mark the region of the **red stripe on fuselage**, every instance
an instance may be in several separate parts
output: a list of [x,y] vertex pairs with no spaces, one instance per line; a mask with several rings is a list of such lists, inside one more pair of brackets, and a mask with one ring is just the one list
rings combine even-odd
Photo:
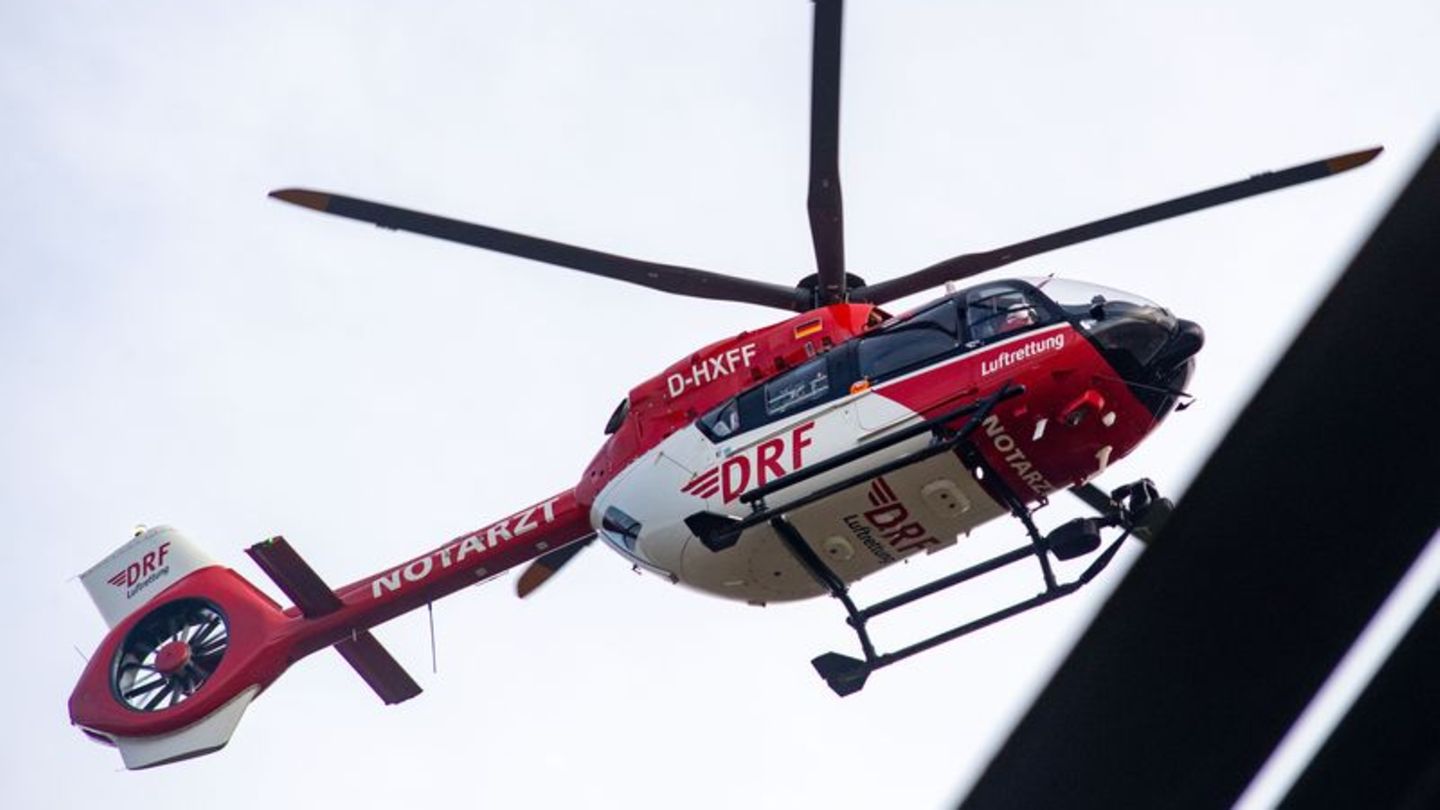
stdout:
[[[987,396],[1009,382],[1025,386],[1025,393],[995,407],[992,420],[972,433],[972,441],[1013,492],[1032,502],[1046,494],[1036,489],[1036,471],[1050,487],[1063,488],[1096,474],[1102,453],[1109,464],[1128,454],[1155,425],[1154,418],[1092,344],[1067,323],[1031,331],[875,386],[872,391],[926,418],[937,417],[965,403]],[[1074,425],[1063,424],[1057,414],[1088,390],[1098,391],[1116,418],[1106,427],[1099,412]],[[1033,439],[1037,422],[1048,420],[1042,439]]]

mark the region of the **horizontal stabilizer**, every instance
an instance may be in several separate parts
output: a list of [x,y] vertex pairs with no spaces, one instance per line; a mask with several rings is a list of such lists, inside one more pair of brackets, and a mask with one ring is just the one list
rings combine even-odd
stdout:
[[256,563],[294,603],[307,618],[315,618],[338,610],[343,604],[335,594],[282,536],[277,536],[249,547],[246,552]]
[[385,649],[369,631],[361,631],[336,644],[335,648],[387,705],[399,703],[421,694],[422,689],[395,659]]
[[[248,547],[247,552],[256,563],[294,603],[305,617],[312,619],[335,612],[343,606],[343,602],[281,535]],[[423,690],[367,629],[351,633],[350,637],[335,644],[335,648],[386,704],[395,704],[416,696]]]

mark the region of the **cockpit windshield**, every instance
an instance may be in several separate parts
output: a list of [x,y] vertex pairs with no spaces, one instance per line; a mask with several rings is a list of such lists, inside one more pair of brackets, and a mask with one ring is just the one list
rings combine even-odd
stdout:
[[1142,296],[1087,281],[1077,281],[1072,278],[1026,278],[1039,290],[1073,316],[1085,317],[1091,307],[1112,302],[1138,307],[1153,308],[1160,311],[1163,307]]
[[1133,378],[1140,373],[1140,369],[1151,364],[1177,331],[1179,321],[1169,311],[1149,299],[1127,292],[1090,283],[1052,277],[1047,279],[1032,279],[1031,283],[1056,304],[1102,349],[1121,372]]
[[1068,279],[1051,277],[1027,280],[1064,310],[1068,316],[1088,322],[1103,320],[1109,313],[1123,313],[1127,315],[1148,314],[1155,322],[1168,321],[1168,326],[1173,326],[1174,318],[1167,310],[1150,300],[1132,293],[1096,284]]
[[1086,329],[1119,315],[1126,320],[1148,321],[1168,331],[1174,330],[1176,321],[1171,312],[1148,298],[1111,287],[1065,278],[1050,277],[1027,280],[1054,302],[1072,319],[1080,321],[1080,326]]

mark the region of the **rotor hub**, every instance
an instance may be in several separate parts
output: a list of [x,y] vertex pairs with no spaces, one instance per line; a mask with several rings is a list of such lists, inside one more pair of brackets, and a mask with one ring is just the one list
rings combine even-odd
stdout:
[[157,650],[154,666],[161,674],[170,675],[177,673],[191,661],[192,653],[190,645],[182,640],[171,640]]
[[[836,302],[825,300],[825,292],[821,287],[821,279],[818,273],[809,275],[799,281],[796,287],[798,297],[807,306],[813,308]],[[860,289],[866,286],[864,279],[852,273],[845,273],[845,291]]]

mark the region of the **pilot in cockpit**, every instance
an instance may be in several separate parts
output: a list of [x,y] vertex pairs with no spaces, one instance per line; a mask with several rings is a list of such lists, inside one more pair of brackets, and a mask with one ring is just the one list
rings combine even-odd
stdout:
[[1022,293],[1017,291],[999,294],[971,304],[968,308],[971,336],[973,340],[986,341],[1027,328],[1037,323],[1033,306]]

